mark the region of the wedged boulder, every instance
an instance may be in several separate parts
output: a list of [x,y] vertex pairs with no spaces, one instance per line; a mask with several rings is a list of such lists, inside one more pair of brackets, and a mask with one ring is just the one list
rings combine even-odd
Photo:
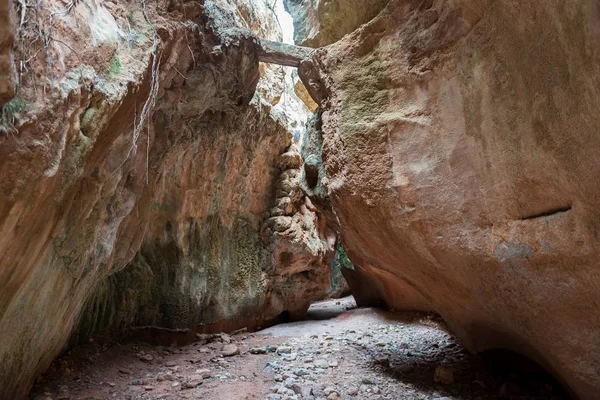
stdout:
[[536,360],[562,380],[581,399],[595,399],[600,391],[600,313],[599,304],[600,205],[600,113],[600,7],[592,0],[530,2],[393,0],[375,20],[314,54],[311,63],[327,96],[322,101],[322,157],[330,203],[338,219],[344,247],[357,256],[371,279],[389,287],[384,298],[390,308],[406,308],[406,298],[394,295],[408,285],[440,313],[471,351],[508,347]]

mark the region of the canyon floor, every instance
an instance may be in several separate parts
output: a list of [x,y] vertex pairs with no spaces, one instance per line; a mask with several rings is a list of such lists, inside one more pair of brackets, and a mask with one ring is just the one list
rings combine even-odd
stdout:
[[447,330],[442,320],[434,314],[418,313],[391,313],[369,308],[357,308],[353,297],[313,303],[306,321],[281,324],[253,333],[207,335],[184,347],[167,347],[131,342],[117,342],[98,340],[76,347],[55,361],[46,374],[39,377],[29,397],[36,400],[81,399],[377,399],[441,399],[568,399],[558,383],[532,363],[504,353],[490,354],[482,356],[469,354]]

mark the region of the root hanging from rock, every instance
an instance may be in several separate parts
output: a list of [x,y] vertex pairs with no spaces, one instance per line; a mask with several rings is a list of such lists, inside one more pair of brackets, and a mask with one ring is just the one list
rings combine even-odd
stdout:
[[149,94],[143,106],[139,119],[134,117],[134,123],[131,146],[124,160],[119,166],[111,175],[111,176],[122,167],[133,153],[134,157],[137,152],[137,143],[146,122],[147,126],[146,160],[146,184],[148,184],[149,176],[148,168],[149,156],[151,125],[151,114],[156,102],[157,95],[159,87],[159,72],[162,55],[162,51],[157,54],[158,43],[155,35],[152,54],[152,66],[150,71],[151,77]]

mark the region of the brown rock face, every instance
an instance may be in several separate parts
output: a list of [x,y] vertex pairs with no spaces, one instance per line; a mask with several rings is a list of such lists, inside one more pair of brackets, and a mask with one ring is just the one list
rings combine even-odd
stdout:
[[[14,40],[14,29],[11,17],[13,13],[11,1],[7,0],[1,0],[0,3],[0,107],[14,96],[15,88],[15,70],[11,48]],[[0,120],[0,129],[2,126],[4,121]],[[3,111],[2,119],[5,119]]]
[[335,44],[317,51],[312,60],[327,98],[322,100],[322,158],[329,199],[338,219],[343,242],[355,265],[364,265],[367,276],[385,287],[385,302],[392,308],[412,307],[401,294],[407,286],[440,313],[470,349],[510,348],[533,358],[561,378],[580,399],[595,399],[600,391],[600,313],[599,309],[600,195],[600,115],[600,3],[591,0],[530,2],[512,1],[397,1],[392,1],[378,18]]
[[[43,371],[73,335],[83,338],[106,330],[141,327],[199,330],[257,326],[282,314],[301,315],[312,301],[326,297],[330,291],[328,265],[334,255],[335,236],[326,228],[299,188],[298,172],[303,160],[291,146],[292,134],[282,120],[271,113],[271,103],[284,89],[275,67],[258,65],[259,42],[249,27],[270,39],[278,40],[271,14],[263,16],[264,2],[220,1],[100,2],[83,0],[69,3],[46,1],[28,6],[25,23],[19,31],[15,55],[24,68],[11,116],[11,134],[0,134],[0,365],[0,398],[23,398],[36,374]],[[258,25],[261,18],[272,22]]]
[[340,39],[345,35],[352,32],[360,26],[374,18],[390,0],[284,0],[285,9],[292,15],[294,22],[294,40],[296,44],[316,48],[328,45]]

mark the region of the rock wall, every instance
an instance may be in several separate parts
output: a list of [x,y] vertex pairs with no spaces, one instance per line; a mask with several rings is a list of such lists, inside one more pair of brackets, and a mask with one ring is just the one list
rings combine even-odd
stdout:
[[[0,75],[0,105],[2,105],[14,96],[16,75],[11,48],[14,40],[13,11],[11,2],[8,0],[1,0],[0,5],[0,71],[3,71]],[[6,130],[5,121],[8,117],[3,114],[0,117],[0,129]]]
[[308,86],[322,103],[322,154],[314,154],[322,160],[330,205],[350,259],[380,286],[389,308],[415,307],[410,300],[438,311],[469,348],[475,352],[493,348],[511,348],[534,359],[556,375],[581,399],[594,399],[600,391],[599,293],[598,256],[600,249],[600,163],[600,118],[597,111],[600,106],[600,4],[592,0],[530,2],[514,1],[392,1],[377,18],[336,43],[317,51],[303,69],[313,84]]
[[374,18],[390,0],[284,0],[285,9],[292,15],[294,22],[294,42],[299,45],[317,48],[325,46],[337,41],[347,34],[352,32],[360,26]]
[[26,6],[13,50],[20,67],[19,85],[10,104],[10,129],[0,137],[0,363],[4,366],[0,375],[0,398],[22,398],[33,380],[65,346],[71,335],[82,338],[108,330],[147,326],[191,331],[227,327],[255,326],[283,314],[302,315],[310,302],[329,295],[329,264],[334,255],[335,241],[301,191],[279,193],[276,186],[291,179],[300,161],[286,162],[294,151],[289,123],[296,117],[275,110],[278,96],[285,90],[278,67],[258,65],[258,39],[248,28],[274,41],[280,35],[262,1],[150,1],[100,2],[93,0],[66,3],[47,0]]

